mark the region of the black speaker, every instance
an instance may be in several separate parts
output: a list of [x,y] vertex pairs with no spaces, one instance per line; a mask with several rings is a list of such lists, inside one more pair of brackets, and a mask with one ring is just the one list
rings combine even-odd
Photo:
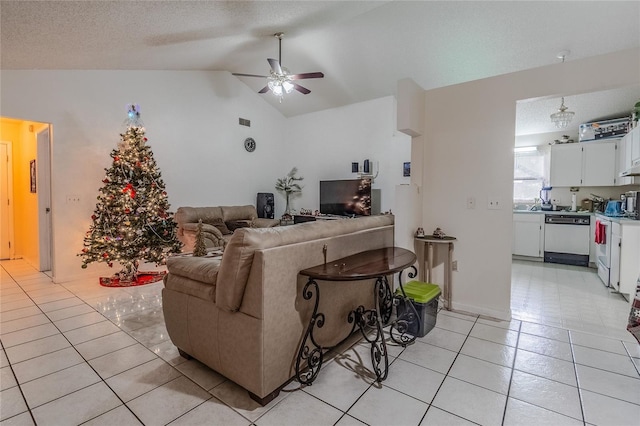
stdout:
[[274,219],[274,193],[258,193],[256,206],[257,212],[259,218],[263,218]]

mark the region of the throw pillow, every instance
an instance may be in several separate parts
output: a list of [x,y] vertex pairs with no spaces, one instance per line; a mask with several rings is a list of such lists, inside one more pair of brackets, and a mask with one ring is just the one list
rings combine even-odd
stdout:
[[225,222],[225,223],[229,230],[234,231],[237,229],[242,228],[251,227],[251,221],[249,220],[235,220],[233,221],[229,221]]
[[211,225],[215,226],[223,235],[229,235],[233,233],[232,230],[229,229],[225,223],[221,218],[216,218],[218,219],[214,219]]

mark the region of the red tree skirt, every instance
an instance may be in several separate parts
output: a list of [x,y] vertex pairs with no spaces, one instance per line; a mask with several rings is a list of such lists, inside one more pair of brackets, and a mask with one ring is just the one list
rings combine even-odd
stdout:
[[157,282],[163,279],[164,275],[166,275],[167,271],[151,271],[147,272],[139,272],[136,281],[127,281],[121,282],[117,273],[111,277],[100,277],[99,280],[101,286],[110,287],[126,287],[143,285]]

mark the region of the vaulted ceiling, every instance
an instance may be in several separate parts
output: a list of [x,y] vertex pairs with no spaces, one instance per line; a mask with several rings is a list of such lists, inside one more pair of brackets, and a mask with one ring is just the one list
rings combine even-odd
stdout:
[[[427,89],[558,63],[557,52],[567,49],[571,51],[568,61],[640,46],[640,1],[319,1],[2,1],[0,5],[0,65],[3,70],[29,69],[212,70],[267,75],[269,68],[266,58],[278,58],[278,43],[272,34],[283,31],[282,63],[294,73],[323,71],[325,79],[304,80],[303,85],[312,91],[308,96],[293,91],[280,102],[271,93],[261,95],[285,116],[292,116],[395,94],[397,80],[408,77]],[[588,115],[576,116],[576,121],[585,121],[628,112],[635,100],[640,99],[640,87],[600,95],[597,108],[592,98],[568,97],[565,104],[578,113],[589,109]],[[523,134],[553,131],[551,126],[529,118],[536,112],[547,117],[559,107],[559,99],[544,99],[538,105],[527,103],[528,114],[518,114],[517,132]],[[238,77],[256,92],[266,85],[263,78]]]

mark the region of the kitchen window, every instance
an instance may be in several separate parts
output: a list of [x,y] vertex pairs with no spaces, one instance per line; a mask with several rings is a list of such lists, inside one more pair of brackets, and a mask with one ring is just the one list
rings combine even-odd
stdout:
[[530,147],[519,147],[514,149],[514,193],[513,197],[514,203],[533,203],[536,199],[540,197],[540,190],[548,180],[548,157],[547,150],[543,147],[534,146]]

